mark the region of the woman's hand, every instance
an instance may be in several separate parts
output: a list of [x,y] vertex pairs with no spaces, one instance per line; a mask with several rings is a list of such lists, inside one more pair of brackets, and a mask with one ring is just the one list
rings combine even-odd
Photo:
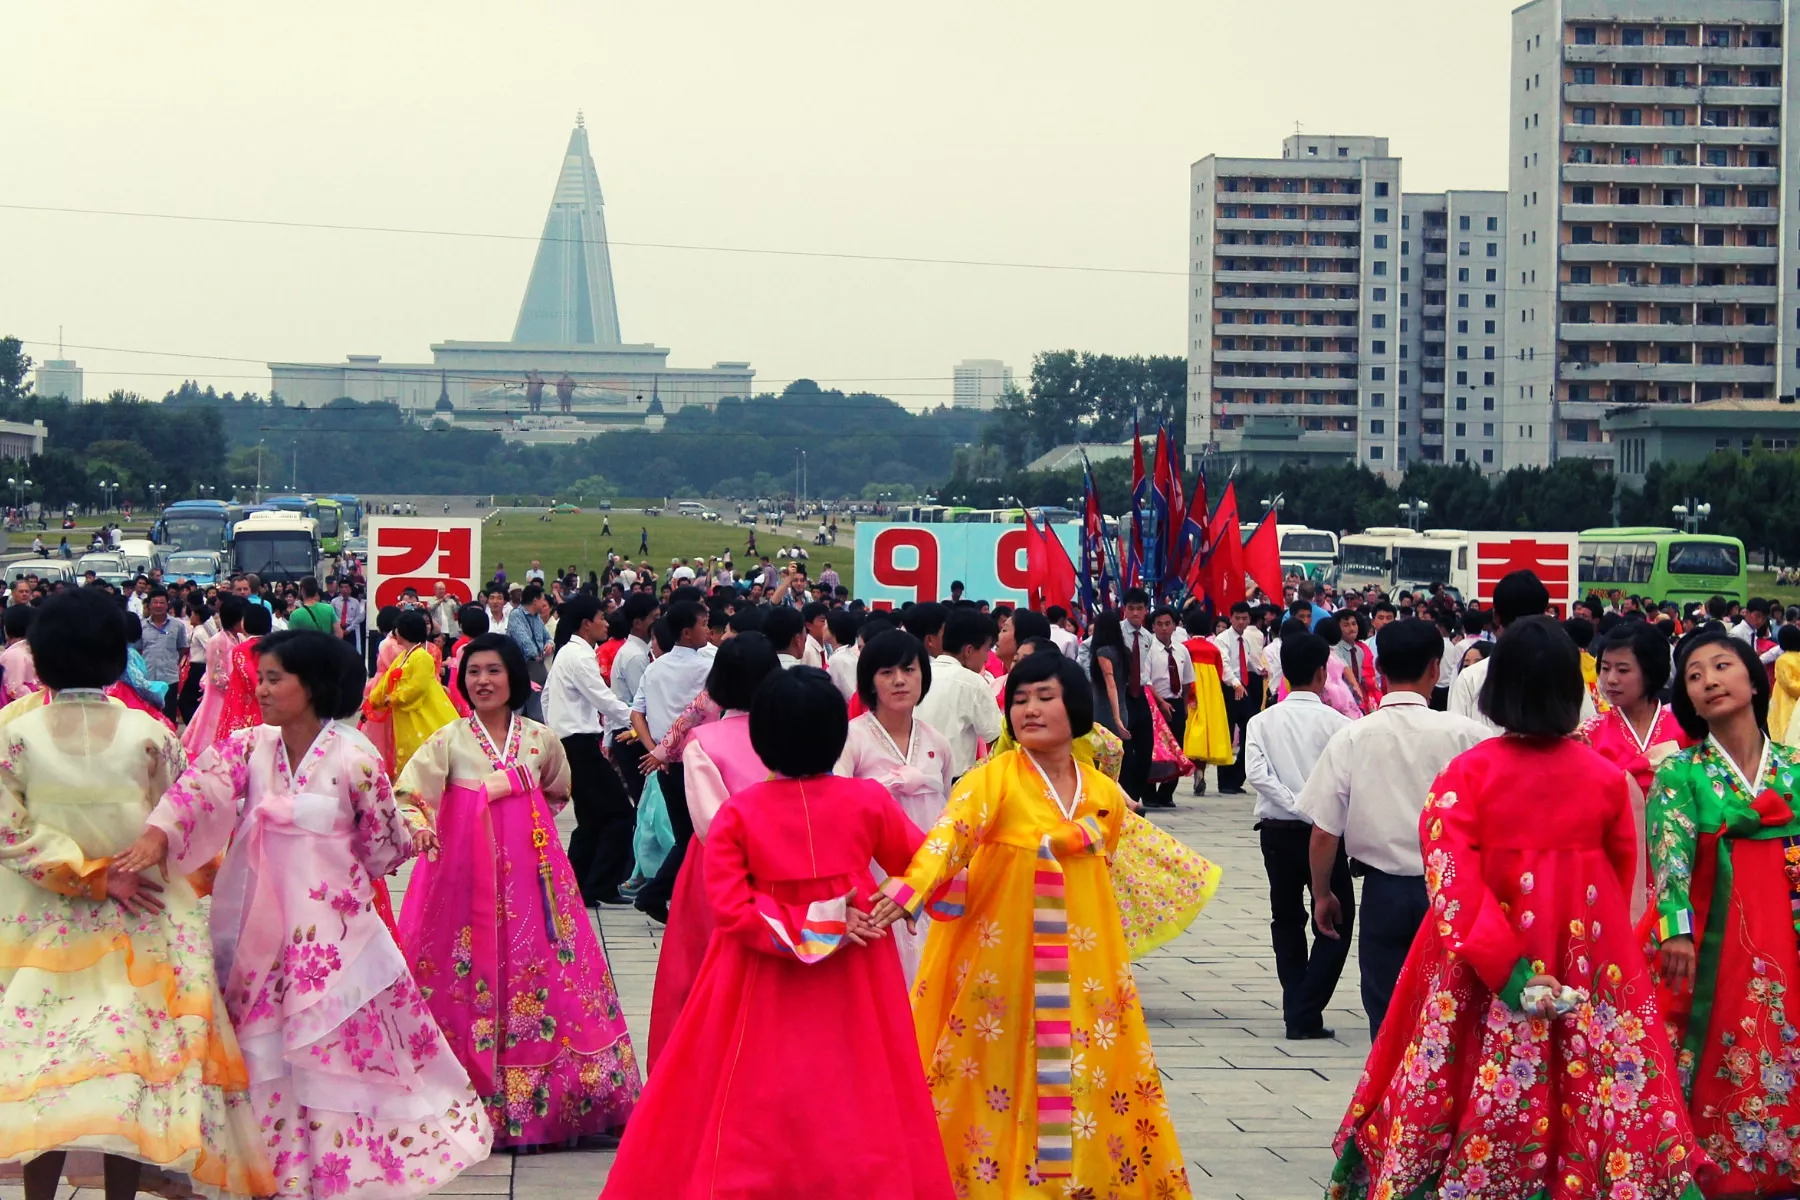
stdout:
[[162,912],[166,906],[159,896],[163,889],[160,885],[133,872],[122,871],[116,865],[108,870],[106,881],[106,894],[113,900],[129,915],[135,916]]
[[877,927],[884,930],[899,920],[907,920],[911,928],[911,918],[899,904],[882,892],[875,892],[870,895],[869,899],[873,906],[868,915]]
[[1692,990],[1697,968],[1697,955],[1692,935],[1683,934],[1664,940],[1661,945],[1658,960],[1658,973],[1663,983],[1678,995],[1685,994]]
[[650,749],[640,763],[640,771],[646,777],[655,772],[663,769],[668,765],[662,750],[660,746]]
[[163,863],[166,857],[168,844],[167,834],[159,827],[149,826],[131,846],[112,860],[111,869],[115,872],[135,875]]
[[440,844],[437,833],[429,827],[422,827],[414,830],[413,837],[413,848],[416,856],[435,856]]
[[1562,984],[1552,975],[1540,973],[1532,976],[1525,984],[1525,989],[1536,987],[1543,987],[1548,989],[1550,995],[1524,1010],[1529,1014],[1545,1018],[1553,1018],[1557,1015],[1556,1006],[1556,998],[1562,993]]
[[846,936],[856,945],[865,946],[886,935],[886,926],[877,922],[871,914],[852,908],[848,912],[846,922]]

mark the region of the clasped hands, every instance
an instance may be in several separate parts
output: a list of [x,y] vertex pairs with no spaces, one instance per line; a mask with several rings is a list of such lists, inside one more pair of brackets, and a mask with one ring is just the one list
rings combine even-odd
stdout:
[[111,860],[106,871],[105,888],[107,896],[115,902],[129,915],[135,916],[162,912],[166,907],[161,897],[162,885],[143,876],[142,872],[162,864],[166,859],[168,843],[167,835],[159,828],[150,825],[131,846]]

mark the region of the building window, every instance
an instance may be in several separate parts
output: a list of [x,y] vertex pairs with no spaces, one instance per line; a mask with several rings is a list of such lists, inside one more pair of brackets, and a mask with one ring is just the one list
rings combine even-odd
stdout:
[[1386,314],[1377,313],[1372,315],[1371,324],[1373,328],[1381,329],[1386,327]]
[[1384,433],[1385,427],[1385,421],[1379,418],[1374,418],[1369,421],[1371,434],[1376,435],[1380,435]]
[[1470,243],[1467,241],[1459,241],[1458,246],[1458,255],[1465,257],[1470,254]]
[[1387,299],[1387,289],[1384,287],[1376,287],[1372,289],[1372,302],[1385,302]]
[[1374,239],[1374,249],[1384,250],[1388,248],[1388,235],[1384,234],[1375,234]]
[[1591,26],[1579,26],[1574,30],[1574,43],[1580,45],[1591,45],[1596,44],[1596,28]]
[[1389,210],[1386,208],[1378,207],[1373,210],[1373,223],[1384,224],[1389,222]]
[[[1493,397],[1484,397],[1483,402],[1483,411],[1494,411],[1495,405],[1495,401]],[[1492,434],[1492,426],[1488,426],[1485,431],[1490,437]]]
[[1491,371],[1487,371],[1483,373],[1483,386],[1493,386],[1495,382],[1495,373]]
[[1371,407],[1380,408],[1385,406],[1385,393],[1376,392],[1371,394]]
[[1370,368],[1370,379],[1376,381],[1384,381],[1386,377],[1386,371],[1384,366],[1375,366]]
[[1454,435],[1458,437],[1462,437],[1466,435],[1466,425],[1462,422],[1457,422],[1453,424]]
[[1596,123],[1596,111],[1594,107],[1577,107],[1573,110],[1574,114],[1574,123],[1580,125],[1592,125]]
[[1594,203],[1594,188],[1590,185],[1578,185],[1571,188],[1570,204],[1587,205]]
[[1369,458],[1372,460],[1381,460],[1383,457],[1383,447],[1378,445],[1369,447]]
[[1486,218],[1486,231],[1491,232],[1497,232],[1498,228],[1498,218],[1494,216],[1490,216]]
[[1384,276],[1388,274],[1388,265],[1386,261],[1378,260],[1372,264],[1372,274],[1378,276]]
[[1384,355],[1387,350],[1386,341],[1377,339],[1371,342],[1371,353],[1375,355]]
[[1467,371],[1458,370],[1455,375],[1455,382],[1457,386],[1467,386],[1468,382]]
[[1376,181],[1374,184],[1374,190],[1373,194],[1377,197],[1385,197],[1389,195],[1389,184],[1385,181]]
[[1494,453],[1492,449],[1482,449],[1482,463],[1491,465],[1494,461]]
[[1494,242],[1486,243],[1485,252],[1487,257],[1494,258],[1498,256],[1498,243]]

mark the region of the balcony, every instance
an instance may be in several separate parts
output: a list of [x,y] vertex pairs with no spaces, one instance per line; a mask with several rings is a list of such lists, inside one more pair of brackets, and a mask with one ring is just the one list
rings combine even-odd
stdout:
[[1355,365],[1359,360],[1358,354],[1354,352],[1251,350],[1221,350],[1214,350],[1214,361],[1221,363],[1309,364],[1326,364]]
[[1720,344],[1774,344],[1777,338],[1775,325],[1729,325],[1583,322],[1559,325],[1559,339],[1565,342],[1622,342],[1678,344],[1691,343]]
[[1220,269],[1215,272],[1214,279],[1219,283],[1258,284],[1288,284],[1301,285],[1311,283],[1352,285],[1358,282],[1358,272],[1320,271],[1307,271],[1233,270]]
[[1220,231],[1355,233],[1361,230],[1361,220],[1313,219],[1252,218],[1240,217],[1229,218],[1218,217],[1214,227]]
[[1422,394],[1441,396],[1445,393],[1445,384],[1443,380],[1422,380],[1420,386]]
[[1639,86],[1615,84],[1584,84],[1566,83],[1563,88],[1563,96],[1566,103],[1582,105],[1615,104],[1636,107],[1675,106],[1699,103],[1701,89],[1696,86]]
[[1605,417],[1608,411],[1617,406],[1614,401],[1559,401],[1557,408],[1558,415],[1566,419],[1575,420],[1599,420]]
[[1230,401],[1214,401],[1213,412],[1222,415],[1308,417],[1334,419],[1342,415],[1354,416],[1358,410],[1355,404],[1329,404],[1293,401],[1289,402],[1259,404],[1236,400]]
[[1422,306],[1420,311],[1424,317],[1443,317],[1446,313],[1446,305],[1442,303],[1427,303]]
[[[1310,251],[1326,249],[1321,247],[1311,247],[1301,244],[1280,245],[1276,244],[1227,243],[1222,242],[1215,244],[1215,255],[1219,258],[1242,257],[1275,257],[1305,259]],[[1355,248],[1342,248],[1350,251]]]
[[1701,103],[1711,107],[1757,106],[1762,107],[1778,107],[1781,102],[1781,88],[1773,86],[1767,87],[1729,85],[1705,85],[1699,88]]
[[1323,391],[1355,390],[1361,381],[1354,378],[1315,378],[1300,374],[1290,377],[1215,376],[1214,382],[1216,387],[1240,390]]
[[1780,210],[1772,205],[1759,207],[1739,206],[1691,206],[1594,204],[1590,205],[1568,203],[1563,208],[1563,219],[1576,223],[1591,221],[1598,223],[1650,223],[1659,225],[1694,224],[1737,226],[1778,225]]
[[1339,299],[1334,298],[1215,296],[1213,300],[1213,308],[1224,310],[1305,311],[1355,311],[1360,303],[1356,298]]
[[1435,446],[1442,447],[1445,443],[1445,435],[1442,431],[1434,433],[1426,432],[1419,433],[1421,446]]
[[1562,47],[1565,61],[1572,64],[1671,65],[1730,65],[1779,67],[1783,50],[1778,47],[1719,47],[1692,45],[1666,46],[1583,45],[1569,44]]
[[1437,355],[1432,355],[1428,354],[1421,359],[1421,366],[1426,369],[1443,369],[1445,365],[1445,358],[1441,354]]
[[1614,183],[1659,187],[1686,184],[1738,186],[1776,186],[1779,182],[1779,167],[1771,167],[1639,164],[1617,163],[1571,163],[1562,164],[1561,180],[1568,183]]
[[1560,248],[1562,261],[1574,263],[1610,263],[1671,265],[1700,264],[1717,266],[1734,264],[1749,265],[1774,265],[1780,252],[1774,247],[1714,246],[1671,246],[1656,244],[1619,245],[1600,243],[1564,243]]
[[1654,125],[1629,126],[1612,124],[1564,124],[1564,141],[1574,144],[1674,144],[1685,146],[1693,144],[1714,145],[1775,146],[1780,140],[1778,127],[1757,127],[1747,126],[1727,127],[1691,125],[1677,127]]
[[1587,383],[1609,381],[1639,382],[1649,384],[1692,382],[1722,383],[1737,382],[1774,382],[1776,370],[1775,366],[1711,366],[1692,363],[1599,363],[1589,364],[1564,362],[1559,365],[1558,378],[1566,382]]
[[1446,331],[1442,329],[1424,329],[1422,333],[1423,341],[1429,345],[1435,343],[1440,345],[1446,341]]
[[1773,285],[1762,286],[1737,284],[1719,286],[1613,283],[1580,285],[1563,283],[1558,295],[1565,302],[1595,302],[1713,304],[1742,303],[1774,304],[1778,301],[1777,290]]

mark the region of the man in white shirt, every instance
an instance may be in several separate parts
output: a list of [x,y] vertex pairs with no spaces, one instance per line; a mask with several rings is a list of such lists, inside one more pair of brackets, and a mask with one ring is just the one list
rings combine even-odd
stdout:
[[[1244,755],[1248,781],[1257,798],[1254,814],[1270,890],[1271,929],[1287,1039],[1300,1040],[1334,1037],[1334,1031],[1324,1026],[1323,1011],[1330,1001],[1348,955],[1348,936],[1327,937],[1315,932],[1309,954],[1307,932],[1312,921],[1305,894],[1312,883],[1309,848],[1314,826],[1297,805],[1297,798],[1333,736],[1352,722],[1322,701],[1330,650],[1322,638],[1307,632],[1282,638],[1282,670],[1289,687],[1287,698],[1251,718],[1246,726]],[[1343,932],[1346,936],[1354,920],[1354,890],[1346,856],[1340,846],[1330,873],[1329,886],[1342,911]]]
[[805,623],[799,611],[781,604],[765,612],[762,631],[777,653],[778,665],[784,670],[807,665],[804,659],[806,638]]
[[1362,1000],[1373,1037],[1380,1027],[1411,944],[1429,908],[1419,838],[1420,815],[1435,778],[1453,758],[1485,739],[1485,728],[1461,716],[1431,710],[1428,699],[1437,679],[1443,643],[1434,622],[1412,619],[1393,622],[1378,634],[1388,689],[1377,710],[1333,735],[1295,805],[1314,825],[1309,844],[1315,926],[1325,937],[1348,940],[1349,920],[1330,883],[1342,849],[1364,877],[1358,950]]
[[[632,725],[642,746],[653,752],[680,715],[704,689],[715,655],[709,643],[709,614],[704,605],[693,601],[681,601],[671,604],[658,626],[674,639],[671,647],[648,664],[632,703]],[[635,907],[665,924],[675,879],[694,829],[685,794],[685,780],[681,764],[677,761],[661,768],[660,782],[674,843],[654,878],[645,883],[634,899]],[[661,760],[652,752],[643,760],[645,773],[655,769]]]
[[442,580],[434,584],[434,597],[427,607],[433,624],[435,633],[439,639],[453,640],[460,635],[459,615],[461,606],[456,599],[450,596],[446,585]]
[[631,724],[632,710],[608,686],[598,667],[595,648],[607,628],[598,599],[582,593],[565,603],[559,619],[573,634],[554,656],[542,693],[546,723],[563,745],[571,770],[571,797],[578,826],[568,845],[569,857],[586,904],[624,904],[618,888],[629,876],[633,866],[634,809],[622,782],[602,752],[601,737],[603,720],[624,728]]
[[1080,640],[1077,634],[1070,628],[1070,618],[1066,609],[1061,606],[1053,605],[1048,607],[1045,614],[1050,626],[1050,640],[1064,655],[1072,660],[1077,660]]
[[[857,666],[866,635],[858,626],[855,614],[845,609],[833,609],[826,619],[831,637],[837,648],[830,654],[825,669],[847,704],[857,691]],[[880,628],[884,629],[892,627],[884,621]]]
[[1221,675],[1228,719],[1237,753],[1234,763],[1218,769],[1221,794],[1243,794],[1245,775],[1241,733],[1251,717],[1261,710],[1266,678],[1263,635],[1251,623],[1251,610],[1247,602],[1239,601],[1230,609],[1230,627],[1213,639],[1221,655]]
[[543,582],[545,578],[545,573],[541,566],[540,560],[533,559],[525,575],[526,581],[534,581]]
[[[1187,702],[1192,693],[1195,676],[1191,657],[1185,646],[1175,640],[1177,617],[1173,608],[1163,607],[1156,611],[1151,621],[1151,629],[1154,639],[1147,661],[1151,689],[1157,705],[1177,744],[1182,744],[1186,726]],[[1167,778],[1153,784],[1141,803],[1148,808],[1175,808],[1173,796],[1180,779],[1179,774],[1172,774]]]
[[[1542,615],[1550,608],[1550,593],[1533,571],[1521,570],[1506,575],[1495,585],[1492,612],[1502,637],[1507,626],[1522,617]],[[1482,725],[1491,737],[1503,733],[1499,726],[1490,721],[1480,707],[1480,694],[1488,672],[1489,659],[1483,658],[1459,672],[1451,687],[1448,711]],[[1581,718],[1584,723],[1597,715],[1591,694],[1584,687]]]
[[906,614],[905,625],[923,644],[932,658],[930,687],[914,714],[950,742],[952,779],[959,777],[977,765],[979,743],[991,748],[998,740],[1004,724],[991,688],[971,665],[983,663],[998,633],[993,619],[972,609],[947,609],[938,603],[917,604]]
[[1770,626],[1771,603],[1767,598],[1750,598],[1742,611],[1740,621],[1730,628],[1730,634],[1755,649],[1760,639],[1767,639],[1776,643],[1759,654],[1760,661],[1767,667],[1772,665],[1782,652],[1777,640],[1777,633]]
[[810,601],[800,610],[806,635],[805,645],[801,658],[804,665],[826,669],[830,638],[827,618],[830,611],[829,605],[821,601]]

